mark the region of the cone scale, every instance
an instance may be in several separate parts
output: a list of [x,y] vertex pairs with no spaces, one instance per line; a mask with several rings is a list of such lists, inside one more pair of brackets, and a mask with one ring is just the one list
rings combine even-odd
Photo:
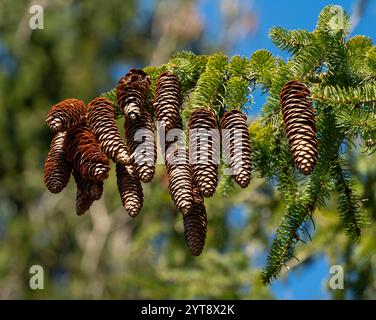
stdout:
[[56,132],[65,131],[71,127],[80,123],[83,122],[86,114],[86,106],[84,102],[78,99],[72,98],[70,99],[66,99],[52,106],[47,116],[46,121],[51,131]]
[[139,213],[143,205],[143,191],[140,179],[138,177],[135,173],[132,165],[125,165],[117,164],[116,169],[117,185],[123,205],[131,218],[136,217]]
[[116,163],[125,164],[129,164],[130,160],[126,145],[122,139],[115,121],[115,111],[112,102],[99,96],[88,104],[88,115],[87,117],[90,129],[92,130],[104,153]]
[[58,193],[62,191],[66,186],[69,180],[72,169],[72,165],[68,162],[67,158],[67,154],[64,145],[66,136],[66,132],[58,132],[54,137],[51,142],[50,149],[47,156],[44,166],[44,181],[46,186],[50,192],[54,193]]
[[181,88],[180,83],[178,79],[173,73],[169,72],[165,72],[160,75],[157,82],[157,88],[155,94],[155,100],[153,105],[154,107],[156,119],[164,128],[166,132],[173,128],[177,128],[181,122],[181,117],[180,113],[181,109]]
[[280,103],[282,107],[282,113],[285,126],[285,131],[288,138],[293,160],[299,171],[305,175],[309,175],[313,170],[317,160],[317,140],[316,135],[317,131],[315,114],[310,99],[308,98],[310,93],[308,89],[304,84],[294,80],[291,80],[285,84],[280,94]]
[[138,119],[141,115],[144,109],[144,104],[149,86],[150,86],[150,79],[144,71],[140,69],[130,69],[126,75],[120,79],[116,88],[117,99],[120,107],[121,112],[130,120],[134,120]]
[[206,238],[207,226],[207,218],[206,211],[204,203],[204,199],[198,188],[194,186],[193,191],[193,201],[192,208],[189,213],[183,216],[184,222],[184,230],[185,240],[193,255],[196,256],[200,255],[204,247]]
[[67,151],[67,155],[68,161],[72,162],[75,169],[81,174],[83,178],[102,181],[106,179],[110,170],[109,161],[106,155],[102,151],[99,144],[95,138],[94,134],[87,128],[82,126],[79,126],[69,129],[65,141],[65,147]]
[[73,174],[76,184],[77,189],[76,200],[76,214],[81,215],[88,211],[95,200],[99,200],[101,198],[103,191],[103,181],[98,181],[90,179],[84,178],[78,170],[74,169]]
[[138,119],[134,121],[132,120],[126,119],[124,123],[126,138],[131,154],[132,163],[136,173],[141,180],[141,181],[146,183],[151,181],[155,172],[155,164],[157,156],[155,139],[152,121],[149,113],[145,109],[140,115]]
[[175,205],[178,209],[183,215],[187,214],[192,208],[193,196],[193,192],[192,173],[191,166],[189,162],[189,157],[188,150],[183,146],[179,146],[178,143],[173,143],[168,147],[166,155],[166,161],[167,171],[169,182],[169,191],[172,199]]
[[218,164],[219,148],[220,144],[219,139],[219,135],[209,131],[218,129],[217,121],[213,112],[205,109],[198,109],[192,113],[189,120],[190,138],[189,145],[190,143],[190,153],[193,175],[193,180],[204,197],[210,197],[214,195],[218,182]]
[[247,187],[250,183],[252,166],[251,153],[251,145],[246,120],[246,116],[239,110],[232,110],[224,113],[221,122],[223,144],[225,156],[228,162],[228,166],[232,169],[235,181],[243,188]]

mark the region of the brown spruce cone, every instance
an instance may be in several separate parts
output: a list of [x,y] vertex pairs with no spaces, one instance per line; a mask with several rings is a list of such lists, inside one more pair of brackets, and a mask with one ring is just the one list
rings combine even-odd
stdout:
[[99,144],[95,138],[94,134],[89,129],[82,126],[77,126],[68,130],[66,139],[65,140],[65,145],[67,152],[68,161],[72,162],[75,169],[79,171],[83,178],[89,179],[93,179],[102,181],[106,179],[110,170],[109,161],[105,153],[101,149]]
[[136,120],[141,114],[144,108],[144,103],[150,83],[150,79],[144,71],[140,69],[130,69],[128,73],[123,77],[119,81],[116,90],[117,97],[121,112],[123,112],[125,116],[132,120]]
[[70,98],[71,99],[66,99],[52,106],[52,107],[47,116],[46,121],[50,129],[54,132],[65,131],[71,127],[82,122],[85,117],[86,113],[86,106],[84,102],[78,99]]
[[69,180],[72,169],[71,165],[68,161],[66,151],[64,144],[66,132],[58,132],[52,140],[50,147],[44,166],[44,181],[46,186],[50,192],[54,193],[58,193],[63,190],[66,186]]
[[193,255],[196,256],[200,255],[204,247],[205,243],[207,228],[207,218],[205,206],[203,197],[197,187],[193,187],[193,205],[191,211],[187,214],[183,216],[184,222],[184,230],[185,240]]
[[143,205],[143,191],[140,179],[138,177],[135,173],[132,165],[126,165],[116,164],[116,172],[118,189],[120,194],[123,205],[130,217],[134,217],[138,215]]
[[116,163],[125,164],[129,163],[130,160],[126,145],[122,139],[115,121],[115,112],[113,104],[107,98],[99,97],[90,102],[88,105],[88,115],[87,117],[89,125],[97,140],[99,142],[104,153]]
[[170,72],[164,72],[159,76],[157,83],[157,88],[155,94],[155,100],[153,106],[154,106],[156,119],[165,129],[166,133],[167,132],[174,127],[175,129],[182,120],[180,115],[181,107],[181,88],[180,83],[176,75]]
[[191,166],[189,162],[189,157],[188,150],[183,146],[179,146],[178,143],[174,143],[168,147],[166,155],[166,162],[167,170],[169,181],[169,191],[172,199],[175,205],[178,209],[183,215],[187,214],[192,208],[193,197],[192,174]]
[[128,119],[125,120],[124,124],[127,143],[130,149],[132,162],[136,173],[141,180],[141,181],[146,183],[151,181],[155,172],[155,164],[157,156],[155,139],[154,137],[153,126],[150,115],[145,109],[135,121]]
[[91,206],[94,201],[100,199],[102,195],[103,191],[103,181],[94,180],[85,178],[74,168],[73,173],[77,188],[76,203],[76,211],[77,215],[81,215],[85,213]]
[[228,161],[228,165],[233,171],[236,182],[243,188],[247,187],[250,183],[252,166],[251,153],[251,145],[246,120],[246,116],[239,110],[232,110],[224,113],[221,122],[222,135],[225,155]]
[[[215,192],[218,181],[218,163],[219,157],[220,139],[218,131],[218,126],[216,118],[213,112],[203,109],[198,109],[191,114],[189,122],[190,138],[190,152],[193,175],[193,180],[194,182],[205,197],[211,197]],[[213,128],[215,132],[208,132],[208,130],[212,130]],[[200,131],[195,131],[196,128]]]
[[280,95],[280,103],[282,107],[282,112],[285,125],[285,129],[289,142],[293,159],[297,168],[305,175],[309,175],[314,168],[317,158],[317,140],[316,135],[317,131],[316,124],[316,119],[314,110],[308,97],[310,93],[308,88],[304,84],[294,80],[285,83]]

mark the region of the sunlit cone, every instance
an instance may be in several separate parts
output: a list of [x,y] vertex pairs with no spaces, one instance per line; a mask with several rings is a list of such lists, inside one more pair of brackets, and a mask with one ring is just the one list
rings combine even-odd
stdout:
[[293,159],[297,168],[305,175],[309,175],[314,168],[317,158],[316,117],[310,100],[308,97],[310,93],[308,89],[304,84],[294,80],[292,80],[285,84],[280,95],[280,102],[282,109],[283,118],[285,125],[285,129],[289,142]]
[[106,98],[99,97],[88,103],[88,114],[87,118],[89,125],[97,140],[99,142],[104,153],[116,163],[125,164],[129,163],[130,160],[126,145],[122,139],[115,121],[115,112],[113,104]]
[[74,168],[73,173],[77,188],[76,201],[76,211],[77,215],[82,215],[88,210],[89,210],[93,202],[100,199],[102,195],[103,191],[103,181],[94,180],[90,179],[86,179]]
[[151,181],[155,172],[155,164],[157,156],[155,139],[153,130],[153,126],[150,115],[145,109],[137,120],[133,121],[127,118],[124,123],[127,142],[130,149],[132,162],[136,173],[141,180],[141,181],[146,183]]
[[120,107],[121,112],[128,118],[132,120],[136,120],[141,114],[144,108],[144,103],[150,84],[150,79],[144,71],[140,69],[130,69],[126,75],[120,79],[116,88],[117,99]]
[[181,121],[181,88],[180,83],[176,75],[170,72],[164,72],[159,76],[157,83],[157,88],[155,94],[155,100],[153,105],[154,107],[156,120],[163,126],[166,132],[173,128],[176,128]]
[[224,113],[221,122],[222,136],[225,156],[228,162],[229,167],[233,170],[235,181],[243,188],[247,187],[250,183],[252,166],[251,151],[251,145],[246,120],[246,116],[239,110],[232,110]]
[[184,146],[180,146],[175,142],[168,147],[166,155],[166,163],[169,182],[169,191],[172,199],[175,205],[178,209],[183,215],[187,214],[192,208],[193,196],[192,173],[191,166],[189,162],[189,156],[188,151]]
[[72,169],[72,165],[68,162],[65,148],[64,143],[66,135],[66,132],[58,132],[52,140],[50,147],[44,166],[44,181],[46,186],[50,192],[54,193],[58,193],[64,189],[68,182],[71,174]]
[[207,218],[205,206],[203,197],[197,187],[193,187],[193,203],[192,208],[189,213],[183,216],[184,222],[184,230],[185,240],[193,255],[196,256],[200,255],[204,247],[205,243],[207,228]]
[[99,180],[103,181],[107,178],[110,169],[108,157],[106,155],[101,149],[99,144],[95,138],[94,134],[89,130],[91,129],[82,126],[79,126],[69,129],[65,140],[65,144],[67,152],[67,159],[72,162],[75,169],[80,172],[83,178]]
[[[198,109],[192,113],[189,120],[190,138],[189,145],[190,143],[190,156],[192,165],[193,177],[194,182],[205,197],[211,197],[215,192],[218,182],[218,168],[220,140],[217,121],[213,112],[203,109]],[[199,131],[194,130],[199,128]]]
[[61,131],[65,131],[71,127],[82,122],[84,120],[86,113],[86,106],[84,102],[78,99],[70,98],[71,99],[66,99],[52,106],[47,116],[46,121],[50,129],[54,132]]
[[116,167],[117,184],[123,205],[130,217],[134,217],[138,215],[143,205],[143,191],[140,179],[135,173],[132,165],[125,165],[117,164]]

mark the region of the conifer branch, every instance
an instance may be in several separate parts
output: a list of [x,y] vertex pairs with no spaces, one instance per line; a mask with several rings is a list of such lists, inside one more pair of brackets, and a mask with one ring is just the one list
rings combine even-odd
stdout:
[[353,190],[354,182],[349,176],[349,172],[343,169],[339,161],[338,161],[333,169],[333,173],[336,178],[337,190],[339,194],[337,201],[337,208],[345,230],[346,235],[353,241],[356,242],[360,240],[361,234],[361,230],[365,225],[366,221],[364,216],[361,211],[360,204],[360,200]]
[[330,103],[336,105],[340,104],[345,105],[353,106],[358,105],[369,104],[375,107],[376,101],[376,82],[370,82],[365,84],[357,86],[344,88],[339,86],[330,86],[332,85],[325,86],[315,85],[311,87],[312,98],[317,101],[322,102]]
[[[207,56],[184,52],[174,54],[168,62],[159,66],[149,66],[140,71],[150,82],[147,93],[143,92],[142,107],[146,112],[148,126],[152,127],[151,118],[158,80],[163,72],[174,78],[179,85],[179,94],[173,103],[179,106],[176,119],[182,117],[179,127],[195,129],[201,128],[218,129],[220,120],[221,128],[242,128],[242,141],[247,143],[247,173],[247,179],[236,180],[243,188],[249,183],[250,171],[253,166],[258,175],[277,187],[287,209],[276,232],[261,278],[264,283],[269,283],[279,275],[282,269],[294,255],[294,250],[302,232],[306,232],[305,224],[311,220],[315,209],[325,206],[326,202],[333,193],[338,193],[337,207],[346,233],[352,240],[357,241],[365,223],[349,172],[342,167],[343,144],[356,143],[359,136],[365,145],[376,146],[376,50],[369,38],[360,35],[347,40],[350,28],[350,16],[337,6],[327,6],[321,13],[315,30],[311,32],[304,30],[286,30],[282,28],[273,28],[269,35],[276,46],[291,53],[291,58],[285,61],[266,50],[259,50],[253,53],[250,58],[235,56],[228,63],[228,57],[220,53]],[[192,175],[202,196],[210,197],[214,194],[218,180],[218,167],[216,162],[207,167],[193,167]],[[258,118],[249,126],[249,142],[245,117],[241,112],[252,100],[252,91],[258,87],[267,95],[267,99]],[[186,225],[188,242],[197,254],[201,252],[204,236],[202,232],[200,246],[196,247],[191,219],[186,218]],[[301,155],[305,152],[314,157],[309,170],[302,172],[311,176],[303,177],[294,167],[295,159],[299,156],[299,163],[307,163],[308,159]],[[113,103],[116,117],[123,116],[118,104],[115,88],[101,95]],[[230,176],[225,176],[223,163],[221,169],[221,191],[227,194],[232,186]],[[159,92],[159,102],[171,103],[167,98],[176,86],[172,86]],[[85,114],[80,115],[78,123],[82,120],[85,131]],[[202,215],[203,226],[206,232],[206,216]],[[233,145],[228,142],[227,151],[233,151]],[[190,137],[190,145],[194,139],[199,140],[197,135]],[[244,178],[245,174],[241,173],[239,177]]]
[[297,53],[299,51],[304,47],[310,44],[314,41],[315,37],[314,35],[306,30],[290,30],[290,31],[280,27],[275,27],[270,30],[269,35],[274,45],[275,45],[280,49],[284,51],[285,50],[289,52]]

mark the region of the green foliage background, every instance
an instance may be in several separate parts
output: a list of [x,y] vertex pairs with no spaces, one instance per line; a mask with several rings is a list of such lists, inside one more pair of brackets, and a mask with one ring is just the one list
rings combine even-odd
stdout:
[[[182,218],[171,204],[164,167],[159,166],[153,182],[144,186],[146,200],[141,214],[134,221],[126,215],[120,201],[112,168],[112,174],[105,184],[105,193],[103,199],[95,203],[89,213],[82,217],[75,217],[75,191],[73,180],[62,194],[52,195],[46,191],[43,182],[43,164],[51,137],[44,120],[50,106],[67,97],[76,97],[88,102],[97,95],[112,88],[117,80],[111,77],[111,69],[118,63],[142,66],[148,65],[155,46],[150,18],[138,11],[136,1],[109,0],[104,6],[99,0],[72,1],[49,1],[45,18],[45,29],[31,32],[28,26],[28,2],[6,0],[1,3],[0,20],[0,298],[149,298],[158,299],[199,298],[228,299],[273,298],[270,288],[262,285],[260,278],[260,266],[256,262],[258,257],[269,250],[275,229],[285,213],[283,194],[275,190],[273,182],[254,176],[251,186],[244,191],[237,187],[229,188],[225,182],[215,196],[207,201],[209,227],[206,248],[199,258],[192,257],[184,242]],[[361,140],[345,150],[343,155],[354,180],[354,187],[371,222],[365,230],[359,243],[355,244],[344,234],[334,196],[313,214],[317,229],[311,231],[314,241],[298,242],[294,254],[301,262],[289,260],[290,271],[282,268],[282,275],[308,265],[317,254],[325,254],[331,264],[343,264],[347,276],[345,290],[330,292],[334,298],[376,298],[376,271],[375,212],[376,156],[363,148]],[[264,79],[259,83],[267,88],[274,82],[271,61],[265,51],[253,54],[253,59],[263,59],[263,69],[252,68],[256,79]],[[44,290],[31,290],[28,283],[30,265],[38,264],[44,267],[46,280]],[[268,135],[273,139],[273,132],[255,122],[250,128],[252,140],[263,142]],[[244,210],[245,225],[239,228],[228,223],[228,218],[234,205]],[[343,125],[349,119],[349,131],[364,132],[363,142],[370,139],[361,121],[355,126],[352,116],[342,112]],[[316,99],[341,98],[341,93],[317,91]],[[193,47],[192,41],[182,37],[176,44],[176,50]],[[303,44],[311,37],[304,33],[295,33],[292,40]],[[197,53],[215,50],[198,41],[194,45]],[[281,39],[284,35],[284,29],[275,29],[270,38]],[[349,98],[352,102],[365,93],[361,92]],[[374,112],[365,127],[373,125]],[[344,93],[340,102],[345,103],[349,97]],[[286,40],[279,45],[290,50]],[[229,104],[235,101],[231,96],[226,98]],[[368,90],[359,82],[359,90]]]

